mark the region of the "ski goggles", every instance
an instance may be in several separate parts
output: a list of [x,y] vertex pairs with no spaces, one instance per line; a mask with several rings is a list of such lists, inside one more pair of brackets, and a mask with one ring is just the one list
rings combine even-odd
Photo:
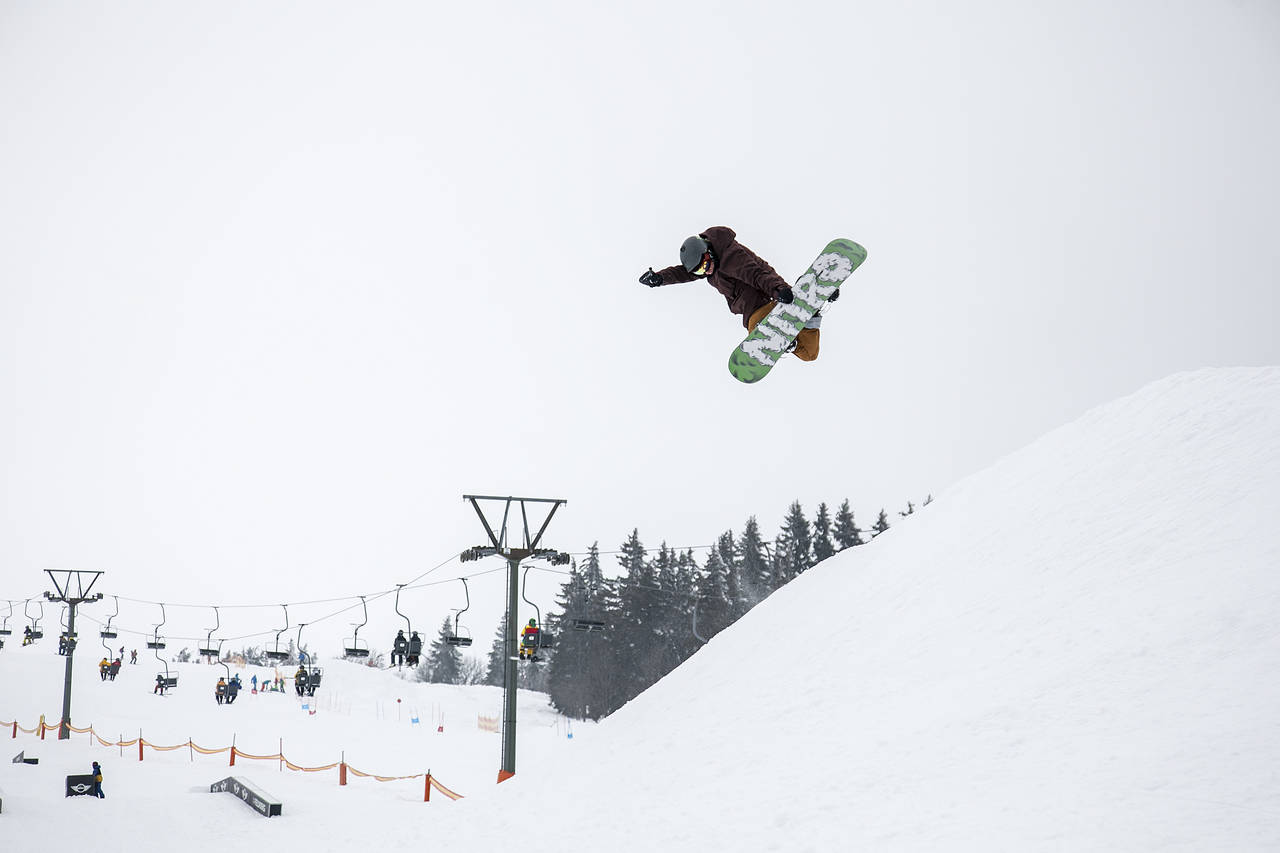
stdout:
[[692,274],[702,276],[709,275],[714,269],[714,259],[711,252],[708,251],[703,253],[700,264],[692,271]]

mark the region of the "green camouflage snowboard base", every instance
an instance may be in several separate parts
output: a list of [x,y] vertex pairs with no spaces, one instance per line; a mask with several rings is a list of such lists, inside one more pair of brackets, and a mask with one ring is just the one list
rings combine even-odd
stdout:
[[792,304],[778,303],[731,355],[727,366],[734,377],[743,383],[754,383],[764,378],[807,323],[821,308],[847,277],[866,259],[867,251],[860,245],[847,239],[837,239],[830,242],[793,288],[795,298]]

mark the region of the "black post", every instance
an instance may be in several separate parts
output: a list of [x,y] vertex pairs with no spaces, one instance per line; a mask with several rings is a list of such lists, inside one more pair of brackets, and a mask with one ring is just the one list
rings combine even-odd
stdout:
[[[84,602],[93,602],[102,599],[102,593],[90,596],[90,590],[101,575],[102,571],[62,570],[46,570],[57,591],[56,596],[48,592],[44,593],[46,599],[67,604],[69,612],[67,633],[63,704],[59,730],[59,739],[69,739],[74,654],[77,643],[75,628],[75,618],[77,605]],[[74,574],[78,586],[74,592],[70,585]],[[61,584],[56,573],[63,574]],[[88,576],[88,584],[84,583]]]
[[69,609],[68,634],[66,649],[66,659],[64,671],[64,691],[61,718],[58,737],[61,740],[70,738],[70,721],[72,686],[73,661],[76,645],[75,618],[77,601],[68,602]]
[[501,769],[507,773],[515,774],[516,748],[517,701],[519,638],[517,632],[518,612],[517,608],[519,559],[508,559],[508,586],[505,647],[506,653],[504,683],[504,731]]
[[[515,773],[519,636],[518,629],[519,563],[529,557],[546,558],[558,563],[568,563],[568,555],[537,547],[553,516],[565,500],[561,499],[464,495],[464,499],[472,504],[490,540],[490,545],[470,548],[461,555],[464,562],[488,556],[502,556],[508,563],[508,589],[506,615],[504,683],[504,708],[502,742],[502,762],[499,781]],[[519,506],[521,516],[524,547],[511,547],[508,538],[508,524],[513,503]],[[536,534],[530,534],[525,503],[550,504],[550,510]],[[479,505],[479,501],[502,501],[504,505],[503,521],[497,533],[489,523]]]

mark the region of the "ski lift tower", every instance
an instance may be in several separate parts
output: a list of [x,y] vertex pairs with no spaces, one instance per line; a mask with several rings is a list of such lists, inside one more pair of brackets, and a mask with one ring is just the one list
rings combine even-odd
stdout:
[[103,572],[98,571],[45,569],[57,590],[57,596],[49,592],[43,594],[48,601],[65,603],[68,607],[68,640],[66,654],[63,703],[58,739],[69,739],[73,665],[75,646],[75,618],[77,606],[82,603],[98,601],[103,597],[101,593],[91,595],[90,591]]
[[[508,561],[505,635],[504,700],[502,759],[499,782],[515,774],[518,637],[519,563],[530,557],[547,559],[554,564],[563,565],[569,563],[569,555],[552,549],[539,549],[538,545],[554,514],[567,500],[559,499],[464,495],[463,499],[472,504],[490,540],[490,545],[478,546],[465,550],[460,559],[467,562],[490,556],[500,556]],[[550,509],[536,535],[530,535],[527,510],[527,504],[551,504]],[[481,501],[498,501],[504,504],[502,522],[496,535],[480,506]],[[513,546],[507,538],[513,505],[518,505],[523,535],[523,546]]]

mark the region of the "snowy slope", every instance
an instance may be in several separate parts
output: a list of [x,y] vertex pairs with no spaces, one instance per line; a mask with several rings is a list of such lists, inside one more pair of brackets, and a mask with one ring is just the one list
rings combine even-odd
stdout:
[[[41,768],[0,767],[0,785],[7,793],[1,828],[25,850],[95,848],[148,853],[168,848],[180,832],[185,849],[210,850],[250,838],[280,848],[415,850],[428,841],[461,852],[527,843],[561,849],[668,850],[1263,850],[1280,848],[1280,687],[1273,676],[1280,654],[1274,619],[1280,599],[1280,368],[1205,370],[1172,377],[1089,413],[960,484],[868,546],[836,556],[781,590],[672,674],[580,739],[549,735],[522,740],[521,773],[507,783],[470,788],[434,769],[469,799],[423,806],[408,789],[389,794],[368,782],[339,789],[332,780],[252,768],[264,786],[286,798],[286,816],[266,822],[228,799],[191,791],[220,775],[201,761],[110,758],[108,801],[62,800],[56,777],[110,752],[81,743],[40,745]],[[56,709],[56,696],[16,697],[10,685],[30,669],[8,649],[0,653],[0,719],[15,702]],[[145,725],[201,740],[212,718],[207,707],[185,727],[153,710]],[[395,729],[414,773],[425,759],[402,726]],[[334,731],[358,742],[378,721]],[[97,708],[86,698],[86,713],[113,714],[110,701]],[[354,673],[343,690],[362,692]],[[495,769],[487,754],[477,777]]]

